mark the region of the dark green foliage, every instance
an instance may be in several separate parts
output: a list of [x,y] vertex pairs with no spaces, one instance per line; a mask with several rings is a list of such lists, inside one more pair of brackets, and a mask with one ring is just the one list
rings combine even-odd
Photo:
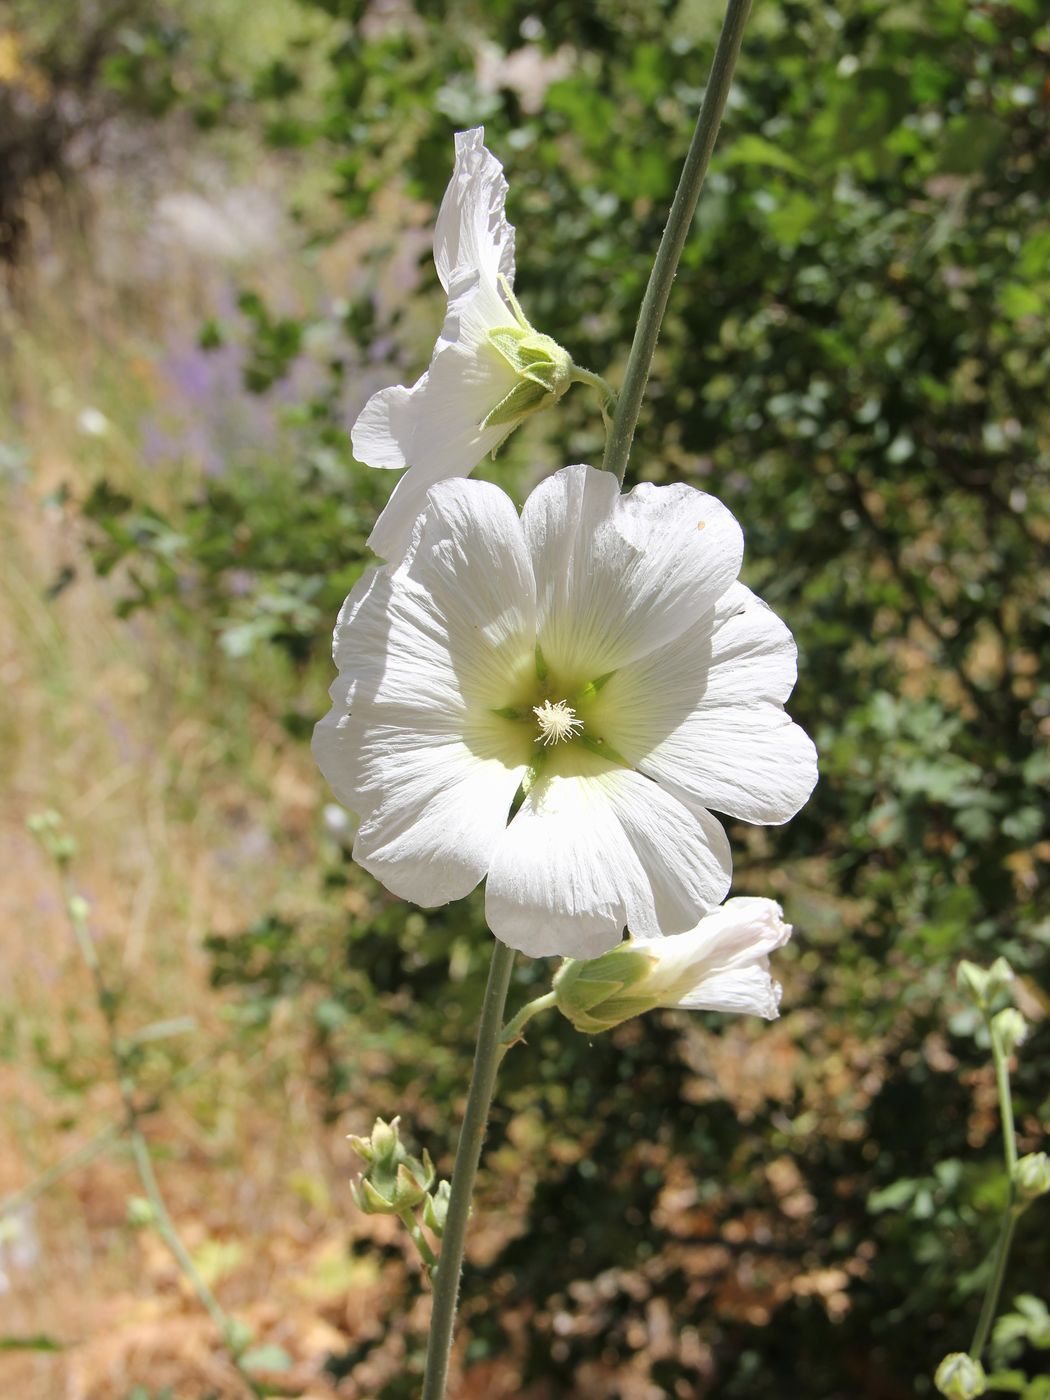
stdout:
[[[1050,32],[1038,0],[804,3],[757,4],[725,128],[673,295],[630,468],[634,479],[686,479],[721,496],[745,525],[748,580],[791,624],[800,647],[800,683],[790,708],[819,744],[823,779],[807,809],[783,831],[733,831],[740,890],[779,894],[799,932],[783,958],[786,1022],[746,1040],[760,1087],[773,1034],[792,1069],[750,1096],[723,1083],[704,1049],[729,1030],[714,1018],[651,1017],[590,1044],[563,1024],[540,1023],[506,1063],[482,1208],[514,1210],[504,1251],[464,1282],[472,1357],[517,1348],[524,1381],[544,1377],[552,1395],[575,1395],[585,1363],[623,1370],[644,1341],[652,1299],[667,1305],[675,1343],[648,1371],[667,1395],[890,1397],[929,1394],[936,1360],[968,1343],[1003,1190],[994,1120],[972,1108],[986,1061],[950,988],[956,960],[1006,955],[1046,1006],[1050,683],[1047,667],[1050,237]],[[622,363],[710,59],[717,7],[707,4],[417,3],[411,22],[364,30],[361,5],[330,0],[319,7],[345,21],[327,53],[322,98],[304,104],[296,54],[260,74],[246,113],[282,144],[319,152],[334,172],[342,222],[366,218],[376,191],[393,184],[436,205],[449,175],[452,130],[482,121],[511,178],[510,216],[518,227],[518,291],[532,324],[612,380]],[[130,604],[173,603],[230,637],[229,573],[251,571],[228,651],[274,642],[321,669],[337,605],[364,560],[364,540],[386,480],[351,464],[338,405],[354,374],[343,361],[298,416],[300,458],[230,474],[198,491],[169,519],[100,485],[88,501],[101,568],[126,565]],[[333,859],[332,893],[350,881],[367,895],[368,913],[315,929],[267,923],[216,949],[216,978],[264,1010],[278,995],[306,998],[317,1024],[317,1072],[334,1111],[351,1099],[411,1110],[415,1133],[447,1169],[488,953],[479,900],[421,917]],[[601,453],[593,400],[577,391],[542,421],[548,439],[510,440],[504,479],[525,481],[533,448],[553,464]],[[536,111],[511,87],[482,90],[472,74],[480,33],[507,49],[574,50]],[[266,391],[294,361],[303,331],[251,294],[240,301],[255,330],[247,387]],[[1030,1148],[1046,1112],[1048,1035],[1039,1029],[1024,1048],[1016,1081],[1019,1129]],[[1005,1298],[1046,1278],[1045,1204],[1025,1219]],[[363,296],[342,318],[360,356],[374,336],[398,335]],[[385,1052],[389,1079],[378,1089],[356,1071],[363,1047]],[[546,969],[522,964],[514,997],[543,989]],[[409,344],[405,360],[421,371],[426,350]],[[680,1204],[660,1205],[669,1180]]]

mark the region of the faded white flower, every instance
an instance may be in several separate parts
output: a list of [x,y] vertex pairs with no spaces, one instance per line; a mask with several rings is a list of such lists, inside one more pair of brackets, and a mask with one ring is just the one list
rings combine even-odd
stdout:
[[372,468],[407,469],[375,525],[369,543],[378,555],[396,562],[409,545],[413,524],[424,504],[428,488],[440,479],[468,474],[528,416],[555,403],[571,384],[575,369],[567,352],[528,323],[514,296],[514,230],[504,215],[508,187],[501,164],[483,145],[484,129],[479,127],[455,136],[455,167],[435,224],[434,257],[439,278],[448,295],[447,314],[427,372],[411,387],[396,385],[374,393],[352,427],[354,456]]
[[596,1034],[658,1007],[754,1014],[770,1020],[777,1018],[781,989],[769,973],[769,953],[786,943],[792,931],[775,900],[756,897],[736,897],[702,919],[692,930],[653,941],[631,938],[596,959],[586,961],[566,960],[553,979],[557,1006],[579,1031]]
[[596,956],[620,941],[625,926],[642,939],[685,932],[726,896],[732,864],[726,834],[710,809],[758,823],[782,823],[802,806],[817,779],[814,745],[782,709],[797,674],[791,633],[737,578],[744,545],[737,521],[718,500],[686,485],[642,485],[622,496],[612,474],[574,465],[540,483],[519,516],[505,493],[487,483],[455,478],[432,487],[402,564],[366,574],[347,599],[336,627],[331,713],[315,728],[314,753],[338,800],[361,816],[353,856],[395,893],[428,907],[462,897],[487,875],[486,910],[490,927],[501,940],[531,955]]

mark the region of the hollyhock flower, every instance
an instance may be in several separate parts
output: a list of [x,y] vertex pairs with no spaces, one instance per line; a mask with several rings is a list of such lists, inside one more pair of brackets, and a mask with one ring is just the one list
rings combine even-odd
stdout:
[[643,1013],[660,1007],[756,1014],[770,1020],[777,1018],[781,988],[769,974],[769,953],[785,944],[792,932],[776,902],[766,898],[736,897],[702,919],[693,929],[652,942],[633,937],[592,961],[565,960],[552,984],[558,1007],[577,1029],[593,1035]]
[[354,424],[351,436],[355,457],[372,468],[407,469],[375,525],[368,544],[383,558],[399,560],[410,542],[412,527],[431,485],[450,476],[467,475],[527,417],[557,402],[575,376],[595,383],[595,377],[577,369],[566,351],[530,326],[514,296],[514,230],[504,215],[508,187],[501,164],[483,145],[484,128],[479,127],[455,136],[455,167],[435,224],[434,257],[439,278],[448,295],[447,314],[427,372],[411,387],[396,385],[374,393]]
[[485,876],[488,925],[501,940],[531,955],[596,956],[620,941],[625,925],[642,938],[685,932],[726,896],[732,871],[728,841],[712,809],[756,823],[782,823],[802,806],[817,779],[814,745],[782,710],[796,677],[795,648],[786,626],[737,579],[742,557],[741,528],[720,501],[686,485],[641,485],[623,496],[612,474],[573,465],[540,483],[519,516],[507,495],[491,484],[459,478],[432,486],[403,562],[363,576],[345,603],[335,632],[333,708],[315,729],[314,753],[338,800],[361,816],[353,856],[393,892],[427,907],[464,896]]

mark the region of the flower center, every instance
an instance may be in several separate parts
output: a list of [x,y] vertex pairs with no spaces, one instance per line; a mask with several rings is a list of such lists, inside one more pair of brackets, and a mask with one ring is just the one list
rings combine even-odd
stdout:
[[574,737],[583,731],[583,722],[576,717],[575,709],[563,699],[553,703],[548,698],[543,704],[532,707],[540,730],[539,741],[546,747]]

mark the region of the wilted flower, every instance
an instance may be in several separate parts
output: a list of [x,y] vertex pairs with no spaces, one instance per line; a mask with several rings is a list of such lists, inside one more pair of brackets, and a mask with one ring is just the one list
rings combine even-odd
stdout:
[[736,897],[703,918],[693,930],[651,942],[632,938],[597,958],[587,961],[567,960],[556,974],[553,985],[557,1006],[578,1030],[594,1035],[657,1007],[756,1014],[770,1020],[777,1017],[781,988],[769,975],[769,953],[784,944],[791,935],[791,926],[784,923],[779,905],[768,898]]
[[626,924],[637,938],[682,933],[726,896],[732,871],[728,841],[711,808],[754,823],[783,823],[804,803],[817,777],[814,745],[782,710],[796,676],[795,647],[786,626],[737,579],[742,557],[742,532],[719,501],[687,485],[642,485],[622,496],[612,474],[574,465],[540,483],[518,516],[508,496],[490,484],[458,478],[433,486],[402,564],[365,575],[346,601],[336,628],[333,708],[315,729],[314,752],[339,801],[362,816],[353,856],[394,892],[429,907],[466,895],[487,874],[487,922],[501,940],[532,955],[596,956],[619,942]]
[[369,467],[407,469],[375,525],[368,544],[381,556],[394,560],[408,547],[415,519],[424,506],[427,488],[443,478],[467,474],[529,415],[554,403],[570,385],[574,367],[567,351],[529,325],[514,296],[514,230],[505,217],[507,185],[501,164],[483,145],[484,129],[480,127],[455,135],[455,167],[435,224],[434,257],[439,278],[448,295],[448,311],[427,372],[411,387],[396,385],[374,393],[352,427],[354,455]]

